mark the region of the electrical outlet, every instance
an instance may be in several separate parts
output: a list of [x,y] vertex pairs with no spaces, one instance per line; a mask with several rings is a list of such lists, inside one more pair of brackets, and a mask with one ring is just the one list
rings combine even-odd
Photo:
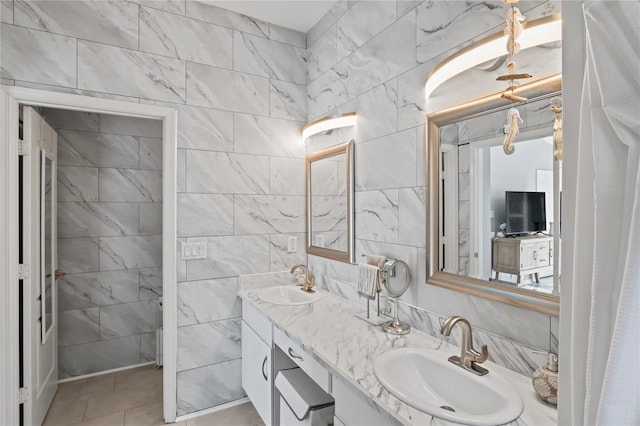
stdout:
[[202,242],[185,242],[181,243],[181,260],[207,259],[207,241]]
[[287,242],[288,242],[287,248],[287,252],[289,253],[293,253],[297,251],[297,236],[288,236]]
[[324,235],[320,234],[315,236],[315,246],[320,247],[324,247],[325,245]]

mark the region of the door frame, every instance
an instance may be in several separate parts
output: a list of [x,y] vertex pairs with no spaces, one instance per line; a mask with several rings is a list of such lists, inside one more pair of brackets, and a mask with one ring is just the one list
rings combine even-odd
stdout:
[[0,362],[0,424],[19,424],[18,329],[19,325],[18,288],[18,181],[18,122],[20,105],[51,108],[161,120],[163,124],[163,214],[162,237],[163,255],[163,412],[165,421],[171,423],[175,421],[177,410],[177,299],[176,265],[177,213],[177,110],[172,108],[55,92],[3,85],[0,103],[0,192],[0,198],[6,201],[5,206],[17,206],[11,209],[0,207],[0,313],[0,352],[3,356]]

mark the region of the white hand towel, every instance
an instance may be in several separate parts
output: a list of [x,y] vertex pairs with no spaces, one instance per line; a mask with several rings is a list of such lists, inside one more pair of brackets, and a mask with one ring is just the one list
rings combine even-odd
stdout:
[[375,265],[365,264],[363,263],[358,265],[358,293],[362,296],[374,300],[379,287],[379,273],[380,269]]
[[378,268],[382,268],[386,260],[386,256],[376,255],[367,255],[367,263],[370,265],[374,265],[378,267]]

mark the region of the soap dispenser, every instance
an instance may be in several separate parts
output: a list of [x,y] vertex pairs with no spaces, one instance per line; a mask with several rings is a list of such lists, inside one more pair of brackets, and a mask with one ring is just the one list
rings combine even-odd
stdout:
[[543,401],[557,406],[558,373],[558,355],[549,352],[546,366],[542,366],[535,371],[532,377],[532,383],[535,390]]

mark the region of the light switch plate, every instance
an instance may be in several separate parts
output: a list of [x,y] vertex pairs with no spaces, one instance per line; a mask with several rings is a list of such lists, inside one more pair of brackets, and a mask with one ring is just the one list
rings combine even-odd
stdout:
[[207,259],[207,244],[206,240],[201,242],[181,242],[181,260],[186,260]]
[[289,253],[293,253],[297,251],[297,236],[288,236],[287,242],[288,240],[287,251]]
[[325,245],[324,235],[320,234],[315,236],[315,246],[320,247],[324,247]]

